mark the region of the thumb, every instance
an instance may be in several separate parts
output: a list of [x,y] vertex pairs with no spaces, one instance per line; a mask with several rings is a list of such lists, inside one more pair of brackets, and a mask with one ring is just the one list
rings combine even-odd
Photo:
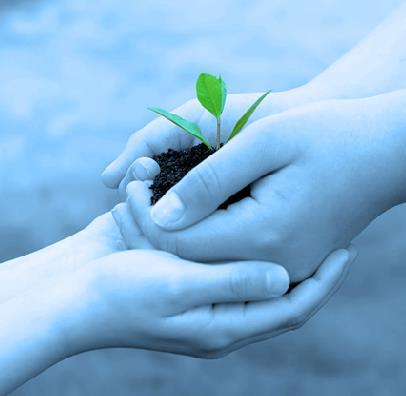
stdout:
[[[126,174],[127,170],[135,159],[142,157],[148,157],[154,154],[150,145],[147,144],[143,130],[141,130],[132,135],[126,145],[124,150],[120,153],[118,157],[108,165],[101,175],[103,183],[110,188],[117,188]],[[147,125],[147,128],[152,126]]]
[[[188,142],[191,146],[194,138],[184,133],[175,125],[170,123],[163,117],[158,117],[149,123],[143,128],[131,135],[127,143],[125,148],[117,158],[107,166],[102,175],[102,180],[107,187],[113,188],[117,188],[122,180],[125,176],[130,165],[136,160],[141,157],[149,157],[164,152],[170,148],[174,149],[178,149],[182,146],[182,142]],[[173,111],[189,119],[194,120],[198,118],[201,111],[196,105],[196,101],[191,100]]]
[[292,145],[278,141],[277,134],[273,134],[274,122],[270,122],[267,117],[250,125],[242,134],[238,135],[223,147],[194,168],[178,183],[168,191],[166,195],[160,199],[151,211],[151,218],[159,226],[167,230],[178,230],[189,226],[205,217],[214,211],[232,195],[238,192],[259,178],[283,167],[289,163],[292,157]]

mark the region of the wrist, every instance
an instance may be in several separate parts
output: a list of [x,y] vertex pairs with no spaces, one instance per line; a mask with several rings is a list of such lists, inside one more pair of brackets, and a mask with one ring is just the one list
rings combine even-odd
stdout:
[[349,164],[352,168],[352,174],[360,176],[357,180],[364,180],[361,184],[357,183],[353,185],[354,191],[360,190],[363,194],[364,198],[374,209],[374,214],[378,216],[390,208],[406,201],[406,178],[404,170],[406,165],[406,114],[405,110],[406,104],[406,90],[374,96],[364,99],[358,99],[354,101],[348,101],[348,110],[354,113],[355,133],[349,135],[347,143],[353,149],[353,157]]
[[[85,267],[77,271],[63,282],[68,286],[74,284],[75,288],[69,293],[70,297],[65,300],[65,306],[60,328],[60,339],[63,340],[65,356],[71,356],[92,350],[110,347],[124,347],[120,333],[120,323],[123,319],[120,309],[120,305],[113,296],[118,293],[117,285],[114,281],[114,274],[111,274],[111,269],[119,266],[120,255],[114,254],[91,262]],[[133,260],[136,260],[136,252],[132,252]],[[132,333],[135,338],[139,339]]]
[[46,290],[47,297],[47,301],[50,301],[50,327],[53,327],[55,331],[54,339],[60,360],[100,347],[99,341],[96,337],[97,333],[91,331],[91,326],[97,316],[95,309],[97,305],[96,301],[100,299],[96,292],[94,285],[96,276],[94,263],[89,263],[89,268],[86,267],[72,272],[53,282],[53,286]]
[[28,290],[34,289],[44,283],[59,279],[66,274],[86,266],[88,262],[126,248],[118,228],[110,212],[109,212],[92,221],[85,229],[76,234],[45,248],[31,254],[1,264],[0,269],[0,302],[4,302],[11,298],[15,297]]

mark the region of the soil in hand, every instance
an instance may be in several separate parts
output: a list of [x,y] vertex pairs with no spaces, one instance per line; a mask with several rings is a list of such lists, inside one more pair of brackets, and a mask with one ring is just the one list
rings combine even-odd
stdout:
[[[153,193],[151,200],[152,205],[156,203],[169,189],[177,183],[193,168],[209,156],[214,153],[214,150],[209,151],[206,145],[202,144],[198,144],[190,149],[178,151],[170,149],[165,153],[154,156],[153,159],[160,165],[160,174],[156,176],[150,188]],[[223,209],[227,208],[230,204],[234,203],[250,195],[250,186],[248,186],[239,192],[229,197],[219,208]]]

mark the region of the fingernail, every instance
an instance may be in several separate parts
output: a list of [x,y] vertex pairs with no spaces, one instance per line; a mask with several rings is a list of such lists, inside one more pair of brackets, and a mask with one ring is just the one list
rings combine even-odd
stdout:
[[140,162],[136,163],[133,169],[133,175],[136,179],[143,180],[149,178],[148,170],[140,163],[138,163]]
[[177,221],[183,216],[184,212],[184,206],[182,202],[176,193],[172,191],[170,191],[159,200],[151,210],[150,214],[153,221],[159,226],[165,227]]
[[160,173],[160,166],[156,161],[151,158],[147,157],[140,157],[135,163],[133,167],[132,173],[135,178],[140,180],[153,179]]
[[286,270],[281,267],[276,272],[275,270],[267,272],[266,278],[267,284],[267,288],[269,292],[269,297],[279,297],[283,295],[288,291],[289,287],[289,276]]

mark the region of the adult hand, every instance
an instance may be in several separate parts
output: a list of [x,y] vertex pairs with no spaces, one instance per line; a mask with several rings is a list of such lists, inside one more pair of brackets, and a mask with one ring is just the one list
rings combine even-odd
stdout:
[[[284,265],[293,281],[301,280],[311,275],[319,263],[334,249],[345,246],[378,215],[406,199],[406,188],[404,172],[406,157],[405,153],[406,137],[405,124],[406,90],[366,99],[323,102],[262,119],[254,123],[217,152],[192,170],[151,209],[150,204],[150,191],[144,182],[136,181],[129,184],[127,203],[143,233],[155,247],[189,259],[203,261],[231,259],[253,259],[274,261]],[[216,210],[227,198],[251,183],[251,196],[229,206],[227,210]],[[123,233],[128,240],[132,235]]]
[[271,298],[285,293],[289,282],[288,275],[282,267],[272,263],[250,261],[213,265],[200,264],[183,260],[163,252],[143,251],[128,251],[100,259],[86,269],[86,278],[92,280],[80,300],[85,302],[85,311],[79,313],[79,323],[74,323],[76,331],[66,330],[65,334],[72,346],[71,354],[90,349],[109,347],[131,347],[163,351],[201,357],[215,357],[222,356],[244,345],[279,334],[299,327],[325,303],[341,283],[355,254],[354,249],[337,251],[327,258],[313,278],[305,281],[284,297]]

